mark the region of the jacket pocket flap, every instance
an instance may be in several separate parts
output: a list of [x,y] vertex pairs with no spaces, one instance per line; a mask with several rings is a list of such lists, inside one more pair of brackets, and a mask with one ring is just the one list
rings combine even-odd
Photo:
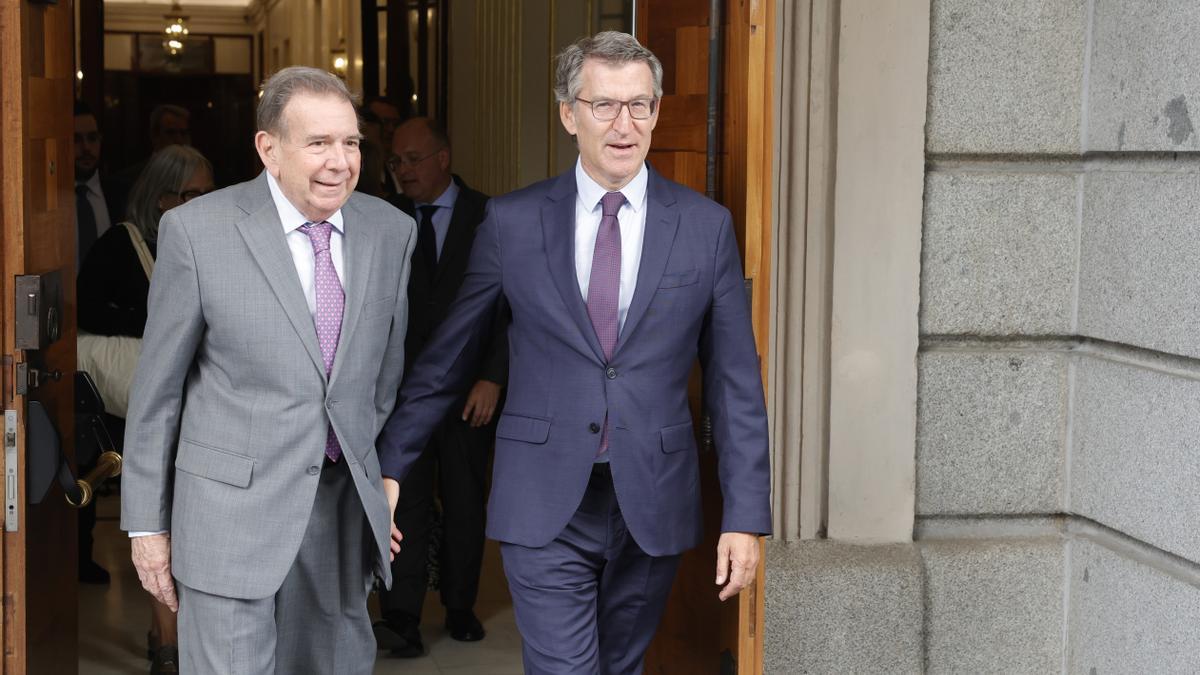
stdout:
[[679,287],[697,283],[699,276],[699,269],[693,269],[681,273],[673,274],[664,274],[661,278],[659,285],[660,289]]
[[504,414],[498,419],[496,435],[502,438],[538,444],[545,443],[548,438],[550,424],[549,420],[510,414]]
[[249,487],[254,463],[253,459],[239,454],[198,444],[187,440],[181,440],[175,463],[176,468],[184,472],[242,488]]
[[379,315],[392,313],[395,311],[396,299],[395,295],[385,297],[371,301],[364,306],[362,314],[364,319],[369,319]]
[[661,428],[662,453],[672,453],[695,448],[696,445],[692,422]]

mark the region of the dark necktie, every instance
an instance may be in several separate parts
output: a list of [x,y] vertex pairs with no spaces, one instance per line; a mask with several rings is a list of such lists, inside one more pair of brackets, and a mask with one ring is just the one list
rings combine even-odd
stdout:
[[[314,285],[316,304],[314,322],[327,377],[331,374],[340,336],[344,305],[344,291],[332,261],[330,243],[333,226],[327,222],[305,224],[300,230],[309,237],[314,253]],[[341,457],[342,451],[332,426],[327,431],[325,454],[330,460],[335,462]]]
[[94,211],[88,196],[89,190],[87,185],[82,183],[75,185],[77,218],[77,235],[78,257],[81,263],[97,238],[97,223]]
[[[587,307],[589,316],[607,361],[611,360],[619,332],[618,310],[621,263],[621,235],[617,213],[626,199],[621,192],[608,192],[601,198],[602,216],[597,234],[588,287]],[[609,427],[606,413],[598,455],[607,452],[609,441]]]
[[438,262],[438,255],[436,235],[433,225],[433,216],[438,207],[433,205],[424,205],[419,207],[418,247],[425,262],[430,281],[434,278]]

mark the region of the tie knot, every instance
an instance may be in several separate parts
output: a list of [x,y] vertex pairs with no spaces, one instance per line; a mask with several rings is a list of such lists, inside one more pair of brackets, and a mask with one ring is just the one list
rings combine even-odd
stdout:
[[332,225],[326,221],[318,223],[306,223],[300,230],[309,237],[314,249],[314,253],[319,253],[329,250],[332,231]]
[[77,196],[82,196],[86,195],[89,191],[88,185],[85,183],[76,183],[75,187],[75,191]]
[[616,216],[620,208],[625,201],[625,197],[622,192],[609,192],[604,195],[601,200],[603,216]]
[[430,205],[423,205],[418,208],[423,222],[432,222],[432,218],[438,208],[436,205]]

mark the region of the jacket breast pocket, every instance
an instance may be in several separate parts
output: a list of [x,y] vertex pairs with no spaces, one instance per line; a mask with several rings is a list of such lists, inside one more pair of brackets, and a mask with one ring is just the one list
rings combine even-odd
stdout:
[[249,487],[255,461],[251,458],[240,454],[199,444],[181,438],[175,462],[176,470],[241,488]]
[[496,437],[513,440],[534,444],[544,444],[548,439],[550,421],[545,419],[512,414],[502,414],[497,422]]
[[658,288],[663,289],[676,288],[696,284],[699,279],[699,269],[693,269],[680,273],[664,274],[661,278]]

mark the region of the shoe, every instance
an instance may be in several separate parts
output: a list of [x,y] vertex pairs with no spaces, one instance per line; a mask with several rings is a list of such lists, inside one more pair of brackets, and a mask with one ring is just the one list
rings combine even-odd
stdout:
[[378,621],[373,624],[373,630],[379,649],[389,649],[391,655],[400,658],[416,658],[424,655],[424,648],[419,629],[417,620],[407,615]]
[[102,567],[93,560],[81,561],[79,565],[79,573],[78,577],[80,582],[89,584],[106,585],[110,583],[110,574]]
[[161,675],[176,674],[179,672],[178,665],[178,648],[174,645],[162,645],[157,650],[152,661],[150,671],[150,675]]
[[485,637],[486,633],[481,623],[472,610],[447,610],[445,626],[452,639],[462,642],[469,642],[480,641]]

